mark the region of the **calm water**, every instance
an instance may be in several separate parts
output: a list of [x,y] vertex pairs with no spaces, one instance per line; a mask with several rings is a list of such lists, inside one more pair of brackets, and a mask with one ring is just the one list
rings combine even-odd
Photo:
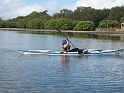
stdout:
[[[94,56],[54,56],[32,55],[21,55],[16,51],[20,50],[39,49],[48,49],[58,51],[60,50],[60,46],[61,42],[64,38],[63,36],[36,34],[23,33],[19,33],[15,31],[0,31],[0,86],[0,93],[124,93],[124,54],[123,52],[120,56],[114,55],[110,55],[102,56],[104,55]],[[124,42],[118,41],[106,40],[92,39],[88,39],[69,37],[69,38],[74,45],[81,48],[105,49],[113,49],[124,48]]]

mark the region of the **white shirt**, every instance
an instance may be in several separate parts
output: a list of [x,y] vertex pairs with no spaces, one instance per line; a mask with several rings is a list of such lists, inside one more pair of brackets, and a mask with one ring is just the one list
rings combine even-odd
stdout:
[[66,41],[67,43],[63,45],[63,48],[65,48],[69,45],[69,41],[67,39]]

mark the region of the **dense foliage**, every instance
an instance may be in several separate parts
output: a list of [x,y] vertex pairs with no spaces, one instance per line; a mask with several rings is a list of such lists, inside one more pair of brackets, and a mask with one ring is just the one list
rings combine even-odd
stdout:
[[87,31],[93,31],[95,28],[94,23],[90,21],[79,21],[75,27],[74,26],[74,30],[85,31],[89,30]]
[[48,12],[47,10],[40,12],[35,11],[30,14],[26,16],[19,16],[16,18],[11,19],[7,20],[2,20],[1,16],[0,19],[0,28],[6,28],[8,27],[13,28],[15,27],[22,28],[41,29],[55,29],[57,28],[65,30],[85,30],[83,31],[91,30],[89,31],[96,30],[94,29],[98,27],[101,28],[112,28],[117,29],[115,28],[120,28],[120,23],[123,22],[124,22],[124,6],[120,6],[113,7],[110,9],[105,9],[107,8],[101,9],[96,9],[89,7],[85,7],[79,6],[81,7],[77,7],[77,9],[73,11],[72,10],[64,9],[60,10],[60,12],[59,13],[55,13],[51,16],[46,12]]
[[110,27],[114,28],[118,28],[119,26],[119,22],[116,21],[118,20],[112,20],[114,21],[108,20],[102,20],[99,24],[99,28],[110,28]]
[[27,22],[27,28],[34,29],[44,29],[44,24],[45,20],[41,19],[34,19]]

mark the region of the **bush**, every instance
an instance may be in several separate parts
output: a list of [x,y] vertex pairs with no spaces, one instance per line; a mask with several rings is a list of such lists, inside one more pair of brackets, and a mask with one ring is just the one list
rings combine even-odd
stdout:
[[44,29],[44,26],[45,20],[41,19],[32,19],[34,20],[30,20],[27,25],[28,28],[33,29]]
[[10,23],[7,21],[0,21],[0,28],[9,28],[10,27]]
[[47,29],[53,30],[57,28],[56,23],[57,25],[57,20],[56,19],[52,19],[47,21],[44,23],[44,28]]
[[106,29],[113,28],[119,28],[120,27],[119,22],[116,21],[118,20],[104,20],[100,21],[100,22],[98,27],[101,28],[108,28]]
[[76,26],[75,26],[73,30],[80,31],[91,31],[95,30],[95,27],[93,22],[89,21],[79,21]]
[[63,30],[72,30],[73,28],[73,21],[70,19],[64,18],[61,18],[57,19],[53,19],[46,21],[44,25],[45,29],[52,29],[50,30],[54,29],[58,29],[56,28]]

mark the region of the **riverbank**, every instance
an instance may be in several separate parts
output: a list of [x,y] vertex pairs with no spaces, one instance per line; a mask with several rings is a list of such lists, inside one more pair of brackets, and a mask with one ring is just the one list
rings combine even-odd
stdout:
[[[124,32],[122,31],[97,31],[99,30],[95,31],[80,31],[66,30],[62,30],[60,31],[65,32],[78,33],[84,33],[91,34],[104,35],[118,36],[124,36]],[[32,29],[18,28],[0,28],[0,30],[4,30],[15,31],[40,31],[45,32],[46,31],[53,32],[57,32],[57,30],[53,30],[39,29]]]

